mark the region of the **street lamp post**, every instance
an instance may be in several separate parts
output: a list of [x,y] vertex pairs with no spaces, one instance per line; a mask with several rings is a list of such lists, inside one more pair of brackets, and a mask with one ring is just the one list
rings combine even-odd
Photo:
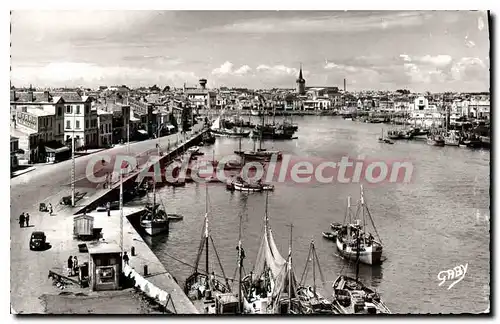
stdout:
[[73,110],[73,119],[72,146],[72,160],[71,181],[71,203],[72,207],[75,207],[75,125],[76,127],[75,120],[75,113]]
[[129,156],[130,152],[130,143],[129,139],[131,138],[129,138],[130,132],[130,115],[129,118],[127,122],[127,153]]

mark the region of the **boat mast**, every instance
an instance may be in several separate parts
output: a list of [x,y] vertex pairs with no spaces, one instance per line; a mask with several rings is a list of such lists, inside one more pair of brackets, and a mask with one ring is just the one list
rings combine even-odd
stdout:
[[316,297],[316,284],[315,267],[315,252],[314,239],[311,243],[312,251],[312,255],[313,275],[313,292]]
[[366,226],[365,209],[364,198],[363,189],[363,185],[361,185],[361,206],[362,210],[363,224],[363,231],[365,231]]
[[[151,222],[151,226],[153,226],[153,221],[155,217],[156,209],[156,168],[154,164],[153,167],[154,170],[153,173],[153,204]],[[158,162],[159,164],[160,154],[160,149],[158,144],[157,146]]]
[[[210,276],[209,271],[209,250],[208,252],[209,246],[209,239],[208,220],[208,185],[206,183],[206,205],[205,224],[205,249],[206,255],[205,253],[206,261],[206,265],[205,269],[207,274],[207,278]],[[207,281],[207,286],[208,284],[208,279]]]
[[347,199],[348,200],[347,207],[346,215],[347,225],[347,232],[348,238],[350,238],[351,232],[351,222],[352,224],[350,209],[351,211],[351,198],[349,195]]
[[238,251],[238,255],[239,285],[238,293],[239,311],[241,313],[243,313],[242,294],[242,250],[241,233],[242,231],[241,226],[241,222],[242,216],[240,212],[239,222],[240,220],[239,227],[239,232]]
[[288,289],[289,301],[289,305],[288,312],[291,313],[292,305],[292,295],[291,297],[292,290],[292,286],[291,288],[292,282],[292,238],[293,224],[290,224],[290,236],[289,251],[289,255],[288,274]]

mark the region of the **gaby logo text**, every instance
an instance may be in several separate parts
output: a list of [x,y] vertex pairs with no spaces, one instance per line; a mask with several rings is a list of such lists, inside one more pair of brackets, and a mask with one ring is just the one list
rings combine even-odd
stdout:
[[439,281],[441,281],[438,286],[442,286],[447,280],[455,280],[448,286],[448,290],[450,289],[464,278],[467,271],[468,263],[464,264],[466,265],[461,265],[457,266],[452,269],[446,270],[439,272],[438,277],[437,275]]

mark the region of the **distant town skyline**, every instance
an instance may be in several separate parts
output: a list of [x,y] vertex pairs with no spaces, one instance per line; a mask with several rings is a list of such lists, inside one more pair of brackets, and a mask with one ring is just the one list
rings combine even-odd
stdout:
[[408,89],[415,92],[476,92],[489,91],[490,77],[488,18],[486,12],[454,11],[322,11],[70,11],[13,11],[11,17],[11,81],[13,86],[66,87],[82,86],[95,88],[100,85],[157,86],[182,87],[184,82],[191,86],[196,85],[199,78],[207,78],[209,87],[282,88],[294,88],[301,63],[307,86],[336,86],[342,89],[346,77],[348,91]]

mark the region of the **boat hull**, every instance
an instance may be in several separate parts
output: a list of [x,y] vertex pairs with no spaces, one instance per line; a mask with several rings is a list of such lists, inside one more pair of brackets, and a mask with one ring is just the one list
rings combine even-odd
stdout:
[[212,129],[211,131],[215,136],[224,137],[247,137],[250,135],[250,131],[246,132],[234,132],[227,130],[221,130],[223,129],[216,130]]
[[[381,263],[382,252],[382,248],[380,246],[380,250],[373,249],[373,244],[368,250],[359,252],[359,262],[369,265],[376,265]],[[357,261],[358,253],[347,248],[340,240],[337,236],[336,241],[337,248],[341,256],[346,259],[353,261]]]
[[440,147],[445,146],[445,141],[431,139],[427,139],[427,144],[431,146],[436,146]]
[[168,232],[169,228],[169,222],[163,222],[160,224],[152,224],[154,225],[148,224],[142,224],[141,222],[141,226],[147,235],[153,236]]

